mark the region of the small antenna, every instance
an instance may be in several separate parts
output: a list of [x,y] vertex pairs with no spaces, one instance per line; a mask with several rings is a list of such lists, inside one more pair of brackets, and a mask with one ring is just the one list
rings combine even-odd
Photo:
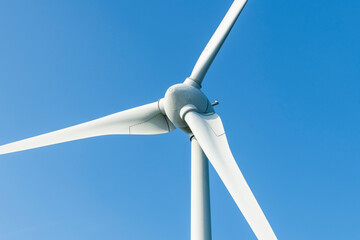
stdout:
[[213,106],[215,106],[219,104],[219,101],[217,100],[215,100],[214,103],[210,104]]

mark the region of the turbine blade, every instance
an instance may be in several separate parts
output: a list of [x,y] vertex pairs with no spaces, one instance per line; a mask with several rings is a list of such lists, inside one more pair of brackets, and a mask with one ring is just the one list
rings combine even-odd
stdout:
[[136,135],[149,135],[166,133],[175,129],[175,127],[160,110],[158,101],[150,104],[145,105],[110,115],[91,121],[63,129],[34,137],[0,146],[0,155],[30,149],[81,139],[105,135],[125,134]]
[[216,56],[227,37],[232,28],[241,12],[247,1],[248,0],[235,0],[215,32],[206,46],[196,63],[191,74],[190,79],[196,82],[201,86],[203,79]]
[[194,111],[190,111],[185,115],[184,119],[188,125],[211,163],[220,177],[242,213],[252,229],[257,238],[263,240],[272,240],[277,239],[272,229],[242,174],[230,150],[220,117],[215,113],[204,115],[198,113]]

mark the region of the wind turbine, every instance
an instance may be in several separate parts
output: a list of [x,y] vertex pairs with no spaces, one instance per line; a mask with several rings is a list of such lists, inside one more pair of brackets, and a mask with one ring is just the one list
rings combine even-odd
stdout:
[[191,240],[211,240],[208,163],[208,159],[218,174],[258,239],[265,240],[277,239],[270,225],[252,193],[231,153],[220,117],[215,112],[211,103],[201,89],[202,82],[210,66],[228,35],[246,3],[248,0],[235,0],[217,29],[206,46],[196,63],[190,76],[182,83],[171,86],[166,92],[164,98],[152,103],[110,115],[88,122],[34,137],[0,146],[0,155],[70,141],[98,136],[119,134],[144,135],[163,134],[171,131],[178,127],[190,136],[191,143]]

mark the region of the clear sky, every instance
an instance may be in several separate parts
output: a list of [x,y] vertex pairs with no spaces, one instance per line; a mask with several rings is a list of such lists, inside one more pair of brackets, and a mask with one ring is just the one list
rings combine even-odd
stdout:
[[[360,239],[360,175],[360,1],[311,0],[295,1],[249,0],[239,19],[209,71],[203,83],[203,90],[212,101],[216,99],[221,102],[215,109],[222,118],[234,156],[258,201],[279,239],[303,240],[322,239]],[[35,1],[1,0],[0,8],[0,145],[14,141],[77,124],[136,106],[156,101],[162,97],[169,86],[183,81],[190,73],[199,55],[231,4],[230,0],[144,1],[73,1]],[[181,240],[190,238],[190,146],[188,137],[179,130],[166,135],[150,136],[111,136],[89,139],[0,156],[0,240],[120,239],[139,240],[146,239],[155,240],[164,239]],[[210,171],[213,240],[255,239],[254,235],[212,167]]]

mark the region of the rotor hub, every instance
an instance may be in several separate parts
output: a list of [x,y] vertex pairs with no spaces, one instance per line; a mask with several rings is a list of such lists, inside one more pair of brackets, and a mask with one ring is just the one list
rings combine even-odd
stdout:
[[199,89],[188,84],[177,84],[170,87],[167,91],[164,98],[164,109],[166,114],[172,123],[173,123],[180,128],[184,128],[188,127],[186,123],[182,118],[180,112],[183,107],[187,105],[191,105],[195,106],[196,110],[200,113],[212,112],[213,110],[212,106],[208,99],[203,92]]

